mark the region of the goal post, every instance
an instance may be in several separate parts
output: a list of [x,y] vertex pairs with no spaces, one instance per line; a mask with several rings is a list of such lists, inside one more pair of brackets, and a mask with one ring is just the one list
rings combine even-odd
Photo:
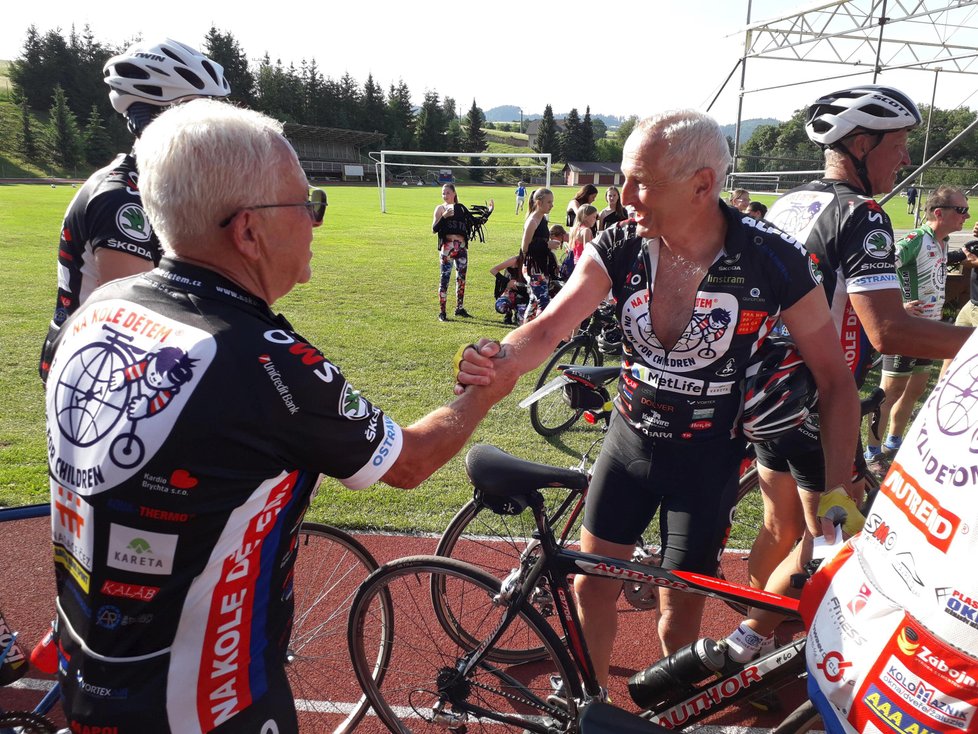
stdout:
[[501,166],[449,164],[432,166],[418,165],[414,167],[446,168],[490,169],[510,168],[514,169],[529,168],[545,168],[546,188],[551,186],[551,169],[552,157],[550,153],[491,153],[487,151],[480,153],[407,151],[383,150],[379,153],[379,160],[371,156],[375,163],[380,197],[381,212],[386,214],[386,170],[387,166],[407,164],[388,160],[389,156],[421,157],[430,158],[471,158],[475,157],[486,158],[490,157],[498,159],[539,159],[540,163],[527,166],[515,165]]

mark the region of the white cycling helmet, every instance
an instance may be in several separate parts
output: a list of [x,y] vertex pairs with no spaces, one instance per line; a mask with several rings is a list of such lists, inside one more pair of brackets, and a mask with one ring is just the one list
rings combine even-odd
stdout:
[[863,85],[824,96],[810,106],[806,126],[806,132],[812,141],[825,147],[832,146],[855,131],[886,133],[913,127],[921,123],[921,115],[913,101],[902,92],[893,88],[875,85]]
[[111,87],[110,100],[115,110],[129,118],[132,105],[140,103],[161,107],[199,97],[227,97],[231,91],[222,66],[191,47],[171,39],[166,39],[160,43],[136,42],[123,53],[109,59],[103,67],[104,81]]

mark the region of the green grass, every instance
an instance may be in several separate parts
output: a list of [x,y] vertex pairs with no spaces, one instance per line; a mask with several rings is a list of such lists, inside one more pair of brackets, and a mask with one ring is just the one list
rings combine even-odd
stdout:
[[[496,196],[498,206],[488,225],[488,242],[471,245],[465,306],[474,319],[437,322],[439,261],[430,227],[432,210],[440,201],[437,188],[428,186],[388,190],[388,214],[380,215],[377,189],[370,187],[336,187],[329,189],[330,205],[325,225],[315,232],[312,283],[298,287],[275,305],[301,333],[341,367],[350,382],[405,426],[452,398],[451,360],[459,345],[482,336],[500,338],[508,332],[493,308],[491,267],[517,252],[524,219],[513,214],[511,192],[495,187],[459,187],[460,199],[469,206]],[[47,496],[42,389],[36,370],[38,353],[54,306],[58,233],[62,215],[74,191],[70,186],[0,185],[0,283],[2,319],[0,385],[0,505],[44,501]],[[327,478],[314,505],[313,518],[353,529],[443,530],[454,513],[471,495],[460,455],[415,491],[401,491],[382,485],[360,492],[348,491]],[[494,409],[478,430],[474,440],[490,442],[523,456],[566,466],[576,463],[596,429],[578,430],[550,445],[532,431],[527,413],[515,404],[530,391],[533,377],[527,376],[510,397]],[[557,191],[558,204],[563,206],[574,191]]]
[[[377,190],[371,187],[336,187],[329,189],[330,205],[325,225],[314,234],[313,282],[300,286],[274,306],[291,320],[296,329],[338,364],[352,384],[404,426],[451,399],[451,359],[459,345],[482,336],[501,338],[507,331],[493,308],[491,266],[513,255],[519,246],[523,218],[513,214],[511,192],[495,187],[460,186],[461,201],[470,205],[495,197],[498,205],[488,224],[488,242],[471,244],[465,306],[474,319],[437,322],[438,259],[430,226],[432,210],[440,199],[434,186],[389,189],[387,215],[380,214]],[[56,250],[61,217],[74,191],[70,186],[0,185],[0,311],[4,327],[0,337],[0,506],[47,500],[43,390],[36,373],[38,353],[53,309],[56,284]],[[381,485],[359,492],[348,491],[331,478],[325,481],[312,509],[312,518],[351,529],[383,529],[440,532],[472,492],[463,468],[463,452],[415,491],[402,491]],[[574,465],[596,434],[595,428],[582,425],[549,442],[532,432],[527,413],[515,404],[531,391],[536,374],[525,376],[512,395],[496,406],[477,431],[473,440],[492,443],[523,457],[564,466]],[[561,186],[555,191],[559,212],[575,191]],[[900,199],[887,207],[898,226],[906,203]]]

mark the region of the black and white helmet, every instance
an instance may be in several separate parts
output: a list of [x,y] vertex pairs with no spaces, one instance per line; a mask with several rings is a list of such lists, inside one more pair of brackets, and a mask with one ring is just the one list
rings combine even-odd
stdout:
[[751,442],[769,441],[802,424],[808,416],[817,398],[814,378],[792,342],[786,338],[769,337],[747,367],[744,386],[744,404],[741,422],[744,437]]
[[105,83],[111,87],[110,100],[114,109],[130,118],[130,107],[138,103],[161,107],[199,97],[227,97],[231,91],[222,66],[191,47],[171,39],[166,39],[159,43],[138,42],[130,46],[125,52],[109,59],[103,69]]
[[808,137],[814,142],[825,147],[832,146],[855,131],[886,133],[913,127],[921,123],[921,115],[915,103],[904,93],[891,87],[872,85],[863,85],[824,96],[810,106],[806,126]]

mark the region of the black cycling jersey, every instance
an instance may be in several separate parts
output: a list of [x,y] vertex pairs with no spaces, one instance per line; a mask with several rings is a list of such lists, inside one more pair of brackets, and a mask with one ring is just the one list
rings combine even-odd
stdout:
[[143,209],[138,189],[138,175],[135,158],[130,154],[120,154],[113,162],[93,174],[73,198],[66,212],[62,225],[58,256],[58,291],[51,327],[42,357],[40,370],[42,379],[46,376],[50,356],[47,352],[57,330],[89,296],[99,283],[95,251],[102,248],[118,251],[154,264],[159,262],[161,255],[160,245]]
[[774,203],[768,213],[767,219],[795,237],[816,258],[824,277],[823,283],[835,324],[839,330],[842,350],[860,387],[874,355],[866,334],[848,298],[848,293],[900,288],[895,268],[893,230],[888,216],[877,202],[845,182],[826,179],[811,182],[787,193]]
[[166,258],[156,270],[101,287],[61,328],[47,384],[47,429],[60,640],[72,653],[65,707],[72,722],[106,726],[137,713],[152,731],[208,732],[241,714],[239,721],[292,707],[282,668],[292,617],[292,578],[297,530],[321,472],[353,489],[366,487],[384,475],[401,452],[401,428],[351,386],[338,369],[261,301],[213,271]]
[[[634,222],[627,221],[601,233],[587,250],[609,272],[623,334],[623,362],[617,402],[618,409],[634,428],[653,438],[696,441],[735,436],[742,403],[741,384],[748,361],[781,314],[817,285],[817,269],[797,241],[764,223],[719,205],[728,225],[724,245],[698,289],[690,322],[676,344],[667,351],[657,339],[650,316],[650,299],[655,298],[654,283],[660,244],[658,239],[646,240],[636,235]],[[673,296],[665,283],[665,298]]]

